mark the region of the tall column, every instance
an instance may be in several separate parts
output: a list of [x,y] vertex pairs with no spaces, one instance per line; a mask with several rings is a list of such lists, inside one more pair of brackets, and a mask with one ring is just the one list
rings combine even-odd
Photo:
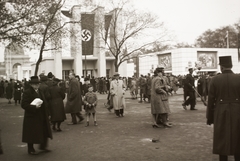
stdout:
[[102,36],[106,35],[105,34],[105,30],[104,26],[105,22],[104,15],[104,9],[103,7],[99,7],[93,12],[95,12],[94,33],[94,56],[96,56],[98,57],[97,64],[98,73],[98,77],[105,77],[106,75],[106,64],[105,47],[105,43]]
[[78,22],[79,23],[75,23],[71,24],[72,33],[71,38],[71,57],[72,55],[74,59],[73,66],[74,73],[77,75],[82,76],[82,47],[81,30],[81,22],[80,24],[81,16],[81,6],[79,5],[77,5],[72,7],[72,21]]
[[[54,74],[56,78],[62,79],[62,37],[60,37],[56,40],[56,39],[52,41],[57,41],[56,43],[53,43],[57,45],[57,49],[52,52],[53,53],[54,61]],[[61,16],[60,14],[62,13],[58,12],[57,15],[59,20],[61,21]],[[61,26],[61,22],[60,21],[58,25],[59,27]]]

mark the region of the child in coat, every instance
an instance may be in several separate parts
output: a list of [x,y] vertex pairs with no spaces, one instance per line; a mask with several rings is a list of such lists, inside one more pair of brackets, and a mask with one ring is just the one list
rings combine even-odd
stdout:
[[88,91],[85,95],[83,100],[85,107],[85,109],[87,117],[87,122],[86,127],[89,126],[89,119],[91,115],[92,114],[94,121],[94,126],[97,126],[96,119],[96,110],[97,102],[98,98],[97,100],[97,96],[93,91],[93,86],[91,85],[88,86]]

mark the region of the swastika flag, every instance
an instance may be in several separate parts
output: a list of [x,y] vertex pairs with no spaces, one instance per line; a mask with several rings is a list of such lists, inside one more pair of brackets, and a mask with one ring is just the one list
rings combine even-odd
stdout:
[[81,32],[82,40],[82,55],[93,55],[93,51],[94,37],[94,20],[95,14],[81,14],[81,20],[82,34]]

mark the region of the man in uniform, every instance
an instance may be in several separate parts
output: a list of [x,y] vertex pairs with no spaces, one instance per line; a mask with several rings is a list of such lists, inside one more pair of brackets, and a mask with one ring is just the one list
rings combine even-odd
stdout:
[[182,105],[185,110],[187,110],[186,106],[190,105],[190,110],[196,110],[195,107],[196,103],[195,90],[194,91],[195,86],[194,84],[195,80],[193,76],[193,68],[189,68],[189,74],[187,74],[184,84],[184,96],[187,96],[185,97],[189,96],[186,100]]
[[224,56],[219,58],[219,63],[221,70],[222,74],[220,74],[212,78],[210,82],[210,86],[208,95],[207,118],[207,124],[209,125],[214,124],[213,145],[213,154],[218,154],[220,161],[228,161],[228,155],[234,155],[236,161],[240,161],[240,75],[234,74],[231,69],[232,67],[232,63],[231,56]]

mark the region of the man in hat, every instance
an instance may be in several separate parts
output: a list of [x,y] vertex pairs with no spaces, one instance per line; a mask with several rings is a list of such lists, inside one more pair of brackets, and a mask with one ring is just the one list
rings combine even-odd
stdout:
[[186,106],[190,105],[190,110],[197,110],[195,109],[196,101],[195,92],[194,87],[195,89],[195,83],[194,85],[195,80],[193,76],[193,68],[189,68],[189,74],[187,74],[187,75],[184,82],[184,97],[185,99],[188,95],[188,97],[184,102],[182,105],[185,110],[187,110]]
[[219,58],[219,63],[222,74],[217,75],[211,79],[210,86],[208,95],[207,116],[207,124],[209,125],[214,124],[213,147],[213,154],[218,154],[220,161],[228,161],[228,155],[234,155],[236,161],[240,161],[240,75],[234,74],[232,70],[231,71],[232,65],[231,56],[224,56]]
[[110,86],[110,91],[113,101],[113,107],[115,111],[116,116],[119,117],[123,117],[124,110],[125,104],[125,100],[124,96],[126,87],[125,86],[122,80],[119,79],[119,73],[115,72],[113,76],[114,76],[114,80],[111,81]]
[[[38,78],[38,76],[32,76],[30,81],[29,82],[30,87],[26,90],[24,92],[22,97],[21,106],[25,111],[24,114],[23,124],[22,141],[23,142],[27,143],[28,147],[28,152],[30,155],[34,155],[38,154],[35,150],[33,145],[36,144],[40,144],[40,145],[39,149],[44,151],[45,152],[50,152],[48,151],[47,146],[48,138],[52,138],[52,133],[50,127],[47,110],[48,111],[45,97],[43,92],[39,88],[40,82]],[[40,103],[34,103],[35,98],[36,99],[40,99]]]

